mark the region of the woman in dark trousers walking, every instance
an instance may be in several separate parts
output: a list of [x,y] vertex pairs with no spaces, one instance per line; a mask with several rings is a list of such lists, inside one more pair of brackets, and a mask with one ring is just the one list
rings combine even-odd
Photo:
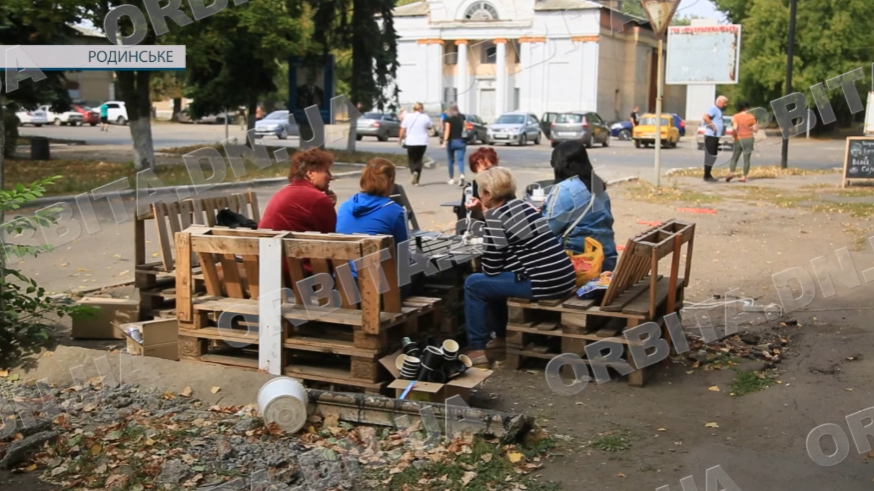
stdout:
[[423,166],[423,158],[426,151],[429,138],[429,131],[433,125],[429,116],[425,114],[423,104],[417,102],[413,107],[413,112],[406,114],[403,119],[401,127],[399,139],[407,150],[408,160],[408,164],[411,174],[412,186],[418,186]]
[[466,144],[462,136],[465,124],[465,116],[459,112],[457,105],[452,105],[447,112],[447,117],[444,123],[444,140],[442,146],[447,149],[449,178],[448,185],[454,185],[454,167],[456,159],[459,172],[459,186],[464,187],[464,160],[466,149]]

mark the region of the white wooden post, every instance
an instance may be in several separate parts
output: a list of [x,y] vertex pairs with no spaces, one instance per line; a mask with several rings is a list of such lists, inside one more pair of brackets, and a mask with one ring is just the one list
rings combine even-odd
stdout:
[[261,293],[259,300],[259,367],[268,373],[275,375],[282,375],[284,368],[282,362],[282,239],[274,238],[259,238],[259,289]]

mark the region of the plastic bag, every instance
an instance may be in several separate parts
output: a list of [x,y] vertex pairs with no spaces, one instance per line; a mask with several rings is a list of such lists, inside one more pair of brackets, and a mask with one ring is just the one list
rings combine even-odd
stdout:
[[601,273],[601,269],[604,259],[603,247],[599,241],[591,238],[585,238],[584,251],[582,254],[578,254],[571,250],[565,251],[573,264],[576,274],[576,287],[578,288],[586,284],[592,280],[600,277]]

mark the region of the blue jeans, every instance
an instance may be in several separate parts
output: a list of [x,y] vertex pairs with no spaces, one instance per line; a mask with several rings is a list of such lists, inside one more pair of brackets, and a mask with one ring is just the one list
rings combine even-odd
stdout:
[[468,340],[471,350],[485,350],[487,344],[491,338],[490,333],[495,332],[497,337],[502,338],[506,336],[506,329],[508,321],[508,312],[507,299],[511,297],[520,298],[531,298],[533,294],[530,280],[516,281],[515,273],[505,272],[498,275],[490,276],[480,273],[470,275],[465,282],[465,311]]
[[447,142],[448,165],[449,178],[453,179],[454,175],[453,175],[455,160],[457,160],[458,168],[460,175],[464,174],[464,160],[466,149],[466,143],[461,139],[455,139]]

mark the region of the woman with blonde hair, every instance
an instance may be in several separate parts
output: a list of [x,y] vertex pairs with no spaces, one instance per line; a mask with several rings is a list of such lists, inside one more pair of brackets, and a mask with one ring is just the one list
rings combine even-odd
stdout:
[[[516,183],[510,170],[500,167],[493,167],[478,174],[476,180],[489,225],[485,230],[484,250],[481,258],[482,272],[470,275],[465,282],[465,310],[468,340],[471,350],[468,355],[475,365],[488,366],[487,349],[500,349],[504,347],[508,320],[507,298],[524,298],[536,300],[562,298],[568,296],[576,285],[576,274],[570,259],[549,227],[544,217],[531,205],[516,198]],[[494,331],[495,339],[489,340]]]
[[421,175],[423,164],[423,158],[427,149],[429,137],[429,131],[433,125],[430,116],[424,113],[424,107],[422,103],[416,103],[413,107],[413,112],[405,115],[402,122],[399,139],[403,146],[407,149],[408,163],[412,179],[412,185],[417,186]]

